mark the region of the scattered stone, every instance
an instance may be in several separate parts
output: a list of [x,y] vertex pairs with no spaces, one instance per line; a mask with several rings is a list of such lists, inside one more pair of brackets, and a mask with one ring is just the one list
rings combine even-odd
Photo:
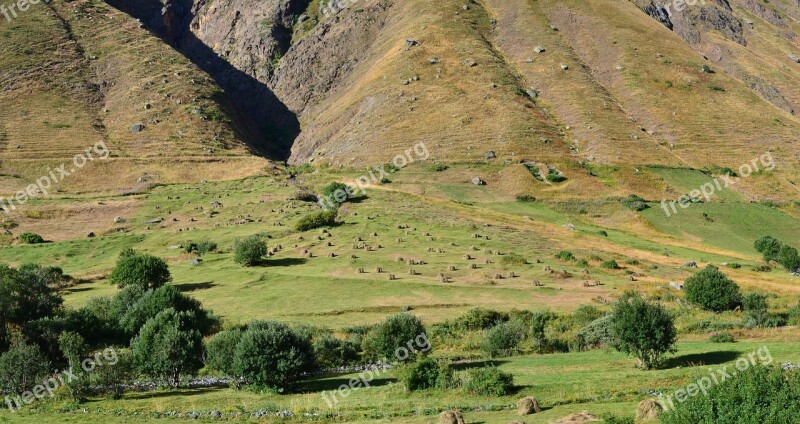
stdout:
[[537,46],[534,48],[534,52],[538,54],[541,53],[545,52],[547,50],[543,47],[541,46]]
[[792,56],[791,54],[787,56],[793,61],[797,63],[800,63],[800,57],[793,55]]
[[486,160],[494,159],[497,157],[494,151],[490,151],[486,153],[485,154],[484,156]]
[[87,234],[87,238],[93,238],[95,237],[95,233],[94,232],[90,232],[88,233]]
[[406,39],[405,42],[407,47],[413,47],[418,45],[419,44],[416,40],[410,39]]
[[118,224],[125,223],[126,221],[126,219],[118,216],[114,218],[114,223]]
[[686,263],[682,266],[685,267],[694,268],[698,268],[697,262],[691,261]]
[[132,125],[130,128],[130,132],[133,133],[138,133],[144,130],[145,128],[144,124],[140,123],[139,123]]
[[478,177],[474,177],[471,181],[473,185],[486,185],[486,182],[480,178]]
[[438,64],[440,60],[436,57],[433,57],[429,59],[430,64]]
[[565,71],[569,69],[569,66],[566,64],[562,64],[560,65],[561,69]]
[[669,287],[670,287],[680,291],[681,290],[683,290],[684,286],[682,286],[684,285],[674,281],[671,281],[668,283]]

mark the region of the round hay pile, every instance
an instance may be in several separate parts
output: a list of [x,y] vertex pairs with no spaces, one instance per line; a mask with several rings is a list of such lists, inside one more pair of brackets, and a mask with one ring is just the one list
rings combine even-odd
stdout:
[[662,411],[663,409],[661,405],[657,401],[653,399],[646,399],[638,404],[635,421],[636,423],[645,422],[655,420]]
[[542,412],[537,400],[534,397],[530,396],[520,399],[517,403],[517,414],[521,416]]
[[445,411],[440,414],[439,419],[439,424],[465,424],[464,417],[460,412],[456,411]]

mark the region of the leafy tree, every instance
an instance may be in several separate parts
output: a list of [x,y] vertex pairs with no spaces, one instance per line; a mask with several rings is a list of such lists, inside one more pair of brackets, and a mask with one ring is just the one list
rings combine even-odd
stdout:
[[267,253],[267,246],[263,238],[257,235],[254,235],[241,239],[236,240],[234,246],[234,260],[235,262],[245,266],[253,266],[259,264]]
[[291,384],[297,381],[303,373],[311,371],[314,366],[314,356],[311,341],[298,335],[282,322],[252,322],[242,336],[235,350],[233,367],[237,376],[242,377],[252,386],[271,389],[281,392],[289,388]]
[[344,203],[353,197],[352,195],[354,190],[350,187],[345,184],[337,182],[335,182],[328,185],[324,188],[322,192],[323,198],[330,201],[331,205],[332,204],[338,205]]
[[167,263],[162,259],[151,255],[141,254],[126,254],[119,258],[115,268],[110,275],[111,282],[121,288],[131,285],[136,285],[146,290],[158,288],[171,281],[172,277],[169,271]]
[[495,367],[487,367],[485,368],[472,369],[467,372],[467,379],[465,385],[465,389],[472,394],[482,396],[503,396],[512,393],[514,388],[513,379],[512,375],[501,371]]
[[686,280],[684,289],[685,289],[687,301],[701,306],[703,309],[715,312],[721,312],[727,310],[732,310],[741,305],[742,299],[739,287],[715,266],[709,264],[709,266]]
[[798,271],[800,268],[800,256],[797,249],[791,246],[787,245],[783,245],[780,250],[778,256],[778,261],[787,271],[792,272]]
[[311,213],[302,217],[297,223],[295,227],[297,231],[308,231],[314,229],[325,227],[331,227],[335,225],[338,214],[337,210],[331,210],[327,211],[320,211]]
[[576,342],[578,349],[585,350],[594,348],[607,347],[615,345],[614,326],[614,320],[612,315],[607,315],[592,322],[580,329],[576,337]]
[[615,349],[619,351],[636,357],[643,368],[651,369],[659,365],[666,353],[675,352],[676,332],[673,317],[660,305],[647,302],[637,294],[629,292],[623,295],[615,305],[612,322]]
[[[68,331],[60,334],[58,341],[60,350],[67,361],[71,372],[77,372],[81,366],[81,359],[85,354],[88,349],[84,338],[78,333]],[[77,402],[82,402],[86,400],[87,390],[88,388],[85,380],[80,378],[75,381],[66,380],[65,385],[73,400]]]
[[357,345],[351,341],[338,339],[332,336],[326,336],[314,340],[314,348],[316,361],[319,366],[325,368],[332,368],[350,365],[356,362],[359,358],[358,353],[359,350]]
[[50,370],[50,363],[37,345],[29,345],[21,342],[17,342],[6,352],[0,355],[0,386],[15,393],[21,393],[30,390],[41,381],[43,377],[47,375]]
[[781,249],[782,243],[777,239],[771,236],[765,236],[760,238],[754,242],[754,248],[760,253],[762,253],[763,257],[766,262],[773,261],[778,261],[778,256]]
[[525,337],[525,330],[518,322],[500,324],[488,330],[485,335],[481,344],[481,349],[484,354],[490,358],[506,356],[512,355],[518,348],[519,344]]
[[46,317],[54,316],[61,312],[63,300],[58,294],[55,288],[61,281],[63,275],[59,274],[57,268],[48,268],[35,265],[24,265],[18,270],[0,263],[0,350],[3,350],[9,346],[9,340],[13,329],[23,328],[27,323]]
[[416,342],[421,336],[425,336],[426,330],[421,321],[415,316],[408,314],[398,314],[389,317],[371,330],[366,336],[363,342],[363,349],[367,357],[374,360],[402,361],[416,359],[417,354],[424,350],[429,349],[431,346],[421,346]]
[[216,334],[206,343],[206,366],[211,369],[219,371],[228,376],[235,376],[236,372],[234,365],[234,354],[243,334],[243,329],[237,329],[226,330]]
[[153,378],[165,378],[176,388],[180,382],[180,375],[197,372],[202,365],[201,359],[203,354],[202,333],[192,326],[198,321],[193,312],[178,312],[171,308],[160,312],[146,322],[139,332],[138,336],[130,343],[136,365],[141,372]]
[[171,308],[178,312],[192,312],[195,322],[191,323],[191,327],[196,329],[204,335],[209,335],[218,323],[217,319],[210,313],[203,308],[200,302],[180,292],[178,288],[171,285],[166,285],[156,289],[145,292],[122,316],[119,321],[120,328],[131,336],[135,335],[148,320],[156,316],[159,312]]
[[752,324],[756,326],[763,326],[769,317],[767,297],[761,293],[751,293],[744,296],[742,302],[743,308]]
[[546,329],[548,322],[556,318],[556,314],[548,310],[541,311],[538,311],[534,313],[531,319],[531,337],[535,346],[540,349],[544,348],[547,344]]

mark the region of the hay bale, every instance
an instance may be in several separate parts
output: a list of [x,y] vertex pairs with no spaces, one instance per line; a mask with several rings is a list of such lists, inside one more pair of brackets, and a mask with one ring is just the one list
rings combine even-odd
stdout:
[[602,420],[590,414],[586,411],[583,412],[571,414],[571,415],[561,418],[555,421],[554,424],[580,424],[590,422],[597,422]]
[[646,399],[639,403],[636,414],[635,422],[639,423],[644,422],[655,420],[658,416],[663,410],[662,406],[654,399]]
[[530,396],[520,399],[517,403],[517,415],[523,416],[541,412],[541,409],[537,401],[534,397]]
[[470,268],[474,270],[474,269],[478,269],[478,268],[477,264],[473,263],[470,266]]
[[389,274],[389,280],[391,281],[395,281],[397,279],[395,274]]
[[445,411],[440,414],[439,419],[439,424],[465,424],[464,415],[457,411]]
[[448,268],[448,271],[453,272],[457,271],[456,270],[456,267],[452,265],[451,264]]
[[381,274],[379,273],[383,273],[383,269],[380,267],[376,267],[375,272]]

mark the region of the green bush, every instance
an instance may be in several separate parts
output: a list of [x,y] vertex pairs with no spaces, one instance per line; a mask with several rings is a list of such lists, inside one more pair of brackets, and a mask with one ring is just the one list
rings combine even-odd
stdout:
[[0,387],[15,393],[20,393],[31,390],[36,385],[51,371],[49,362],[38,346],[18,343],[12,346],[8,351],[0,355]]
[[592,305],[582,304],[584,305],[580,305],[572,315],[573,320],[577,325],[584,326],[604,316],[604,312]]
[[534,312],[531,317],[531,338],[534,344],[537,348],[540,351],[544,350],[548,344],[546,333],[547,324],[551,321],[557,318],[556,314],[548,310],[543,310]]
[[512,375],[501,371],[495,367],[487,367],[485,368],[472,369],[467,372],[466,381],[463,387],[470,393],[480,396],[504,396],[512,393],[514,388]]
[[768,310],[768,303],[766,295],[759,293],[750,293],[742,297],[742,305],[747,317],[750,326],[764,326],[769,317]]
[[798,250],[791,246],[783,245],[780,250],[778,256],[778,261],[786,270],[790,272],[794,272],[800,269],[800,255],[798,254]]
[[445,171],[450,168],[449,167],[448,165],[438,163],[431,166],[431,170],[435,172],[441,172]]
[[198,243],[188,242],[184,248],[185,253],[195,253],[201,256],[211,252],[216,251],[218,246],[215,242],[209,241],[205,241]]
[[26,244],[38,244],[46,242],[41,236],[35,233],[26,232],[19,235],[18,237],[20,241]]
[[773,261],[778,261],[780,251],[782,246],[781,242],[777,239],[773,237],[769,236],[765,236],[760,238],[754,242],[754,247],[763,257],[766,262]]
[[345,184],[337,182],[333,182],[325,187],[322,192],[323,198],[335,205],[339,205],[346,202],[351,199],[354,191],[353,189]]
[[197,329],[203,335],[211,334],[219,323],[217,318],[203,308],[199,301],[184,294],[177,287],[170,285],[166,285],[154,290],[149,290],[141,294],[137,293],[137,297],[132,304],[128,305],[126,310],[119,319],[119,327],[129,336],[134,336],[147,321],[162,311],[171,308],[178,312],[192,312],[191,316],[195,321],[191,323],[191,327]]
[[720,312],[728,310],[733,310],[741,305],[742,299],[739,287],[715,266],[709,264],[709,266],[686,280],[684,287],[687,301],[698,305],[704,309],[715,312]]
[[398,314],[389,317],[371,330],[365,337],[363,343],[363,351],[368,359],[377,360],[400,361],[415,360],[418,354],[428,352],[431,347],[426,335],[426,329],[418,318],[409,314]]
[[607,231],[603,230],[599,230],[598,233],[599,234],[604,237],[608,237],[609,235]]
[[734,343],[735,341],[733,335],[727,332],[719,332],[717,333],[713,333],[709,338],[709,342],[714,343]]
[[338,212],[334,209],[329,211],[320,211],[311,213],[302,217],[295,226],[295,230],[303,232],[324,227],[331,227],[335,225]]
[[525,338],[525,328],[515,321],[514,323],[502,323],[488,330],[485,334],[481,343],[481,351],[487,356],[491,358],[509,356],[515,353],[518,349],[519,343]]
[[193,374],[201,368],[203,351],[202,334],[198,329],[193,327],[197,321],[193,312],[178,312],[171,308],[160,312],[154,317],[147,321],[138,334],[131,342],[131,347],[138,370],[148,377],[168,380],[174,388],[179,385],[181,375],[188,374]]
[[610,347],[614,345],[616,341],[614,334],[614,319],[612,315],[607,315],[591,322],[579,330],[576,336],[576,345],[579,350],[586,350],[590,349]]
[[742,267],[739,263],[733,262],[725,264],[727,267],[733,269],[739,269]]
[[585,268],[590,266],[589,262],[585,259],[580,259],[582,260],[578,260],[575,265],[578,267],[582,267]]
[[547,181],[553,183],[557,183],[562,182],[567,180],[567,177],[565,176],[560,172],[555,169],[549,169],[548,173],[546,177]]
[[638,359],[641,366],[646,369],[651,369],[660,365],[666,353],[675,351],[674,346],[677,339],[677,333],[673,318],[665,308],[658,304],[648,303],[637,294],[629,292],[623,295],[616,304],[613,313],[613,325],[614,346],[618,351],[632,355]]
[[173,280],[167,264],[163,259],[150,255],[143,254],[127,253],[118,259],[117,263],[110,276],[110,281],[114,284],[121,288],[132,285],[138,286],[146,290],[158,288]]
[[401,367],[398,371],[398,378],[404,385],[408,391],[415,391],[435,388],[442,389],[452,388],[454,385],[453,370],[446,364],[440,364],[429,357],[419,359],[417,362]]
[[338,339],[329,335],[315,340],[313,345],[315,354],[316,362],[320,367],[327,369],[351,365],[357,362],[359,358],[359,346],[350,341]]
[[484,330],[491,328],[499,324],[509,320],[509,315],[502,312],[475,307],[466,312],[455,320],[454,325],[460,332]]
[[613,258],[602,263],[601,264],[600,266],[607,269],[611,269],[615,270],[621,268],[618,264]]
[[234,244],[234,260],[235,262],[245,266],[252,266],[260,264],[267,252],[267,245],[261,236],[257,235],[253,235],[242,239],[237,239]]
[[529,195],[525,194],[521,194],[516,196],[516,200],[519,202],[524,203],[532,203],[536,201],[536,197]]
[[796,305],[790,309],[787,313],[787,321],[789,325],[797,326],[800,325],[800,305]]
[[576,260],[576,258],[571,252],[567,251],[561,251],[556,254],[555,253],[555,258],[560,260],[571,261]]
[[206,344],[206,366],[211,369],[222,373],[227,376],[236,376],[236,371],[234,367],[234,353],[242,337],[243,330],[238,328],[220,332],[211,337]]
[[258,321],[251,323],[242,335],[234,353],[233,367],[237,376],[244,378],[247,384],[256,388],[269,389],[282,392],[287,389],[301,377],[303,373],[314,371],[314,354],[311,341],[300,336],[283,323]]
[[800,415],[800,372],[785,372],[778,368],[757,365],[737,373],[735,378],[724,379],[717,385],[713,385],[706,395],[691,396],[684,402],[673,402],[676,408],[660,415],[659,419],[662,424],[706,423],[725,424],[795,423]]

